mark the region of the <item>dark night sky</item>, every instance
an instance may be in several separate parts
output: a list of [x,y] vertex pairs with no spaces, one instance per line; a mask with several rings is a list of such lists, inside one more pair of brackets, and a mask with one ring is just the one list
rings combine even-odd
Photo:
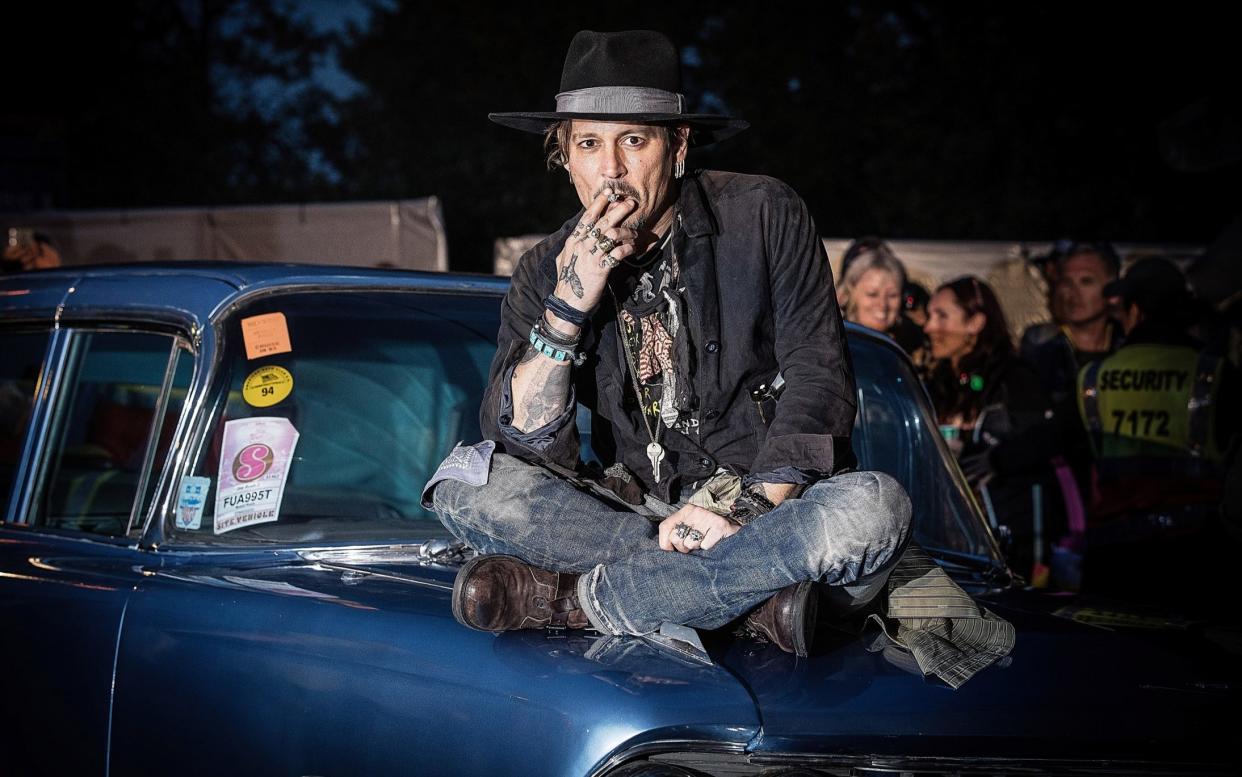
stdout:
[[486,111],[550,108],[567,42],[576,28],[660,27],[682,47],[686,92],[695,108],[731,109],[751,120],[754,129],[725,144],[698,152],[692,164],[771,174],[790,182],[807,200],[824,235],[1041,240],[1066,236],[1207,243],[1242,210],[1237,185],[1242,139],[1230,24],[1183,4],[1137,13],[1126,7],[905,3],[826,3],[815,21],[804,17],[806,5],[666,3],[650,10],[606,7],[578,16],[564,9],[493,12],[475,3],[466,12],[424,4],[315,2],[274,4],[237,0],[133,1],[85,7],[57,2],[14,12],[5,49],[6,97],[0,121],[0,210],[27,207],[87,208],[380,199],[438,194],[444,201],[455,268],[484,269],[494,236],[548,231],[576,205],[560,177],[542,171],[538,139],[491,125]]

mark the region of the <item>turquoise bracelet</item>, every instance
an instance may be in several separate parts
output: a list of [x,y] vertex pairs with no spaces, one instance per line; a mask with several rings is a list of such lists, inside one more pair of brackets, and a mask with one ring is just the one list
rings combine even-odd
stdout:
[[544,355],[557,361],[564,362],[568,361],[577,364],[581,363],[581,355],[576,354],[572,351],[557,347],[545,341],[539,334],[536,327],[532,327],[529,339],[531,346]]

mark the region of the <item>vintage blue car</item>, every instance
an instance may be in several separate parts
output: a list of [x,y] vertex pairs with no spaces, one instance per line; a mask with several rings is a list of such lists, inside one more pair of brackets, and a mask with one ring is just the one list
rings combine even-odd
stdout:
[[450,614],[450,585],[465,554],[418,501],[422,484],[455,441],[478,439],[477,410],[494,346],[504,279],[269,265],[182,264],[53,271],[0,278],[0,627],[7,656],[0,674],[0,775],[523,775],[1235,774],[1242,762],[1233,745],[1239,710],[1238,639],[1197,622],[1108,611],[1014,586],[994,538],[939,437],[909,362],[887,338],[850,328],[859,407],[854,445],[863,465],[895,474],[915,501],[916,540],[964,587],[1017,629],[1014,651],[956,691],[917,672],[901,650],[825,623],[809,660],[730,633],[704,634],[707,660],[696,660],[652,639],[606,637],[582,631],[481,633],[461,627]]

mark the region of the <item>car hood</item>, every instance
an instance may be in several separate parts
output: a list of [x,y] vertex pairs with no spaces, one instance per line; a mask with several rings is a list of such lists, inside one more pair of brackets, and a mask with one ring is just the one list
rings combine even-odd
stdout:
[[[380,721],[354,720],[359,727],[393,725],[421,733],[418,738],[396,740],[373,756],[384,761],[373,773],[404,773],[402,759],[418,758],[424,773],[452,772],[465,754],[509,753],[514,763],[541,763],[545,775],[588,774],[617,753],[632,753],[636,747],[667,749],[689,741],[720,752],[739,753],[759,734],[754,698],[724,665],[693,662],[634,637],[610,638],[583,631],[521,631],[496,634],[465,629],[451,615],[450,598],[457,567],[431,562],[370,562],[363,559],[212,559],[200,557],[167,560],[139,583],[125,619],[130,651],[117,670],[146,677],[153,687],[169,686],[186,665],[218,669],[227,655],[257,679],[244,702],[248,708],[278,709],[285,726],[317,731],[316,711],[299,702],[302,687],[333,688],[333,702],[365,712],[384,699],[394,706]],[[171,700],[147,695],[120,705],[154,715]],[[330,744],[316,740],[307,746],[309,761],[331,764]],[[165,747],[170,758],[185,744],[165,738],[143,750]],[[197,684],[216,685],[209,674]],[[424,744],[437,742],[433,753]]]
[[[597,764],[601,753],[633,752],[634,747],[693,750],[708,746],[750,759],[812,763],[845,759],[854,765],[968,760],[1022,765],[1097,763],[1211,765],[1234,763],[1225,724],[1237,717],[1240,677],[1226,650],[1205,640],[1201,625],[1172,619],[1162,628],[1118,628],[1090,623],[1073,601],[1013,592],[984,597],[981,603],[1016,626],[1017,642],[1010,656],[955,689],[921,675],[902,651],[877,649],[875,627],[858,634],[821,629],[811,658],[799,659],[765,643],[713,634],[706,641],[714,665],[698,664],[641,639],[601,637],[590,632],[513,632],[497,635],[472,631],[453,622],[448,603],[456,567],[432,564],[321,561],[316,563],[237,565],[222,568],[164,569],[160,574],[208,585],[224,585],[272,596],[382,613],[390,622],[374,631],[372,642],[389,643],[384,651],[359,656],[346,644],[339,660],[375,662],[392,653],[395,667],[411,660],[397,634],[416,631],[421,635],[411,651],[436,645],[436,675],[452,676],[459,689],[478,682],[491,698],[518,699],[557,719],[566,749],[581,748],[575,768]],[[275,604],[273,612],[289,613],[291,604]]]
[[1237,655],[1230,655],[1223,640],[1212,641],[1206,625],[1172,617],[1142,616],[1090,607],[1070,599],[1014,591],[985,597],[980,602],[1016,627],[1016,644],[1009,657],[983,671],[956,690],[920,674],[906,652],[876,644],[877,627],[858,635],[824,633],[810,659],[799,660],[773,647],[738,641],[722,659],[749,687],[761,711],[762,733],[750,749],[757,752],[810,753],[860,753],[924,758],[1111,760],[1225,764],[1238,762],[1226,723],[1237,719],[1240,697]]

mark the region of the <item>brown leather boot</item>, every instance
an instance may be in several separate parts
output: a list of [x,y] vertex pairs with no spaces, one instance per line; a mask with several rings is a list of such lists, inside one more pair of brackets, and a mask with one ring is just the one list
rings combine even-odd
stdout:
[[455,580],[452,599],[452,609],[455,618],[464,625],[478,630],[494,632],[518,629],[535,629],[547,627],[587,628],[590,624],[578,601],[576,586],[579,575],[553,572],[537,568],[509,555],[481,555],[462,566]]
[[793,653],[800,657],[807,657],[814,633],[818,598],[813,582],[801,582],[782,589],[749,614],[746,619],[744,629],[748,634],[765,637],[786,652]]

